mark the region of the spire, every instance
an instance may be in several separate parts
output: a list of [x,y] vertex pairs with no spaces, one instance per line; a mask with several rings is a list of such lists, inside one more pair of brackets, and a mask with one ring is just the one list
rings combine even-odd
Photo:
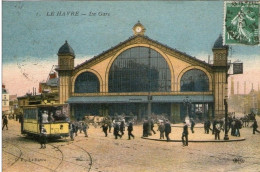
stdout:
[[74,56],[75,56],[74,51],[70,45],[68,44],[67,39],[65,42],[60,48],[58,52],[58,55],[63,55],[68,54]]
[[227,45],[223,45],[223,38],[221,34],[220,34],[216,41],[215,41],[214,45],[212,49],[228,49],[228,46]]

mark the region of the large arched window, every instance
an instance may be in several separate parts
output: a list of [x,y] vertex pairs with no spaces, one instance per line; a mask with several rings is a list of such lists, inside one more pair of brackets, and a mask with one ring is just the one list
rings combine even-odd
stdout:
[[154,92],[167,92],[171,90],[171,76],[169,67],[165,59],[156,51],[150,48],[144,47],[135,47],[127,50],[121,53],[116,59],[113,63],[110,69],[109,74],[109,92],[145,92],[149,91]]
[[98,79],[96,75],[90,72],[83,72],[85,73],[81,73],[76,79],[75,84],[75,93],[91,93],[100,92],[100,84]]
[[193,69],[184,73],[181,79],[181,91],[185,92],[186,91],[191,91],[198,92],[205,91],[209,91],[209,80],[206,74],[202,71],[198,69]]

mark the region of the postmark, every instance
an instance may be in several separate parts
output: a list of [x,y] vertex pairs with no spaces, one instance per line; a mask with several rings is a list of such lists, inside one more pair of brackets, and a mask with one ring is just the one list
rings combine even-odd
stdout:
[[253,1],[238,2],[236,1],[230,2],[232,1],[225,1],[224,14],[224,36],[225,34],[224,40],[224,44],[227,45],[235,44],[248,45],[258,45],[259,43],[259,2]]

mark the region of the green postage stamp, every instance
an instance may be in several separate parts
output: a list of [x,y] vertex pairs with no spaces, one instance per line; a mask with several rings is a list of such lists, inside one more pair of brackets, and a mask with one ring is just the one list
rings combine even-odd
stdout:
[[224,25],[224,33],[225,37],[224,40],[224,44],[236,44],[255,45],[259,45],[259,2],[253,1],[237,2],[239,1],[226,1],[225,4],[224,13],[225,11],[224,18],[225,16]]

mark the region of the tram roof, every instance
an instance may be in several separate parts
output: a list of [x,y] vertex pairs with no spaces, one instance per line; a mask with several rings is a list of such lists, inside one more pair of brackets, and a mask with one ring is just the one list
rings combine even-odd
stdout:
[[27,105],[22,107],[25,108],[34,108],[41,107],[39,108],[46,107],[56,107],[68,105],[69,104],[39,104],[37,105]]

